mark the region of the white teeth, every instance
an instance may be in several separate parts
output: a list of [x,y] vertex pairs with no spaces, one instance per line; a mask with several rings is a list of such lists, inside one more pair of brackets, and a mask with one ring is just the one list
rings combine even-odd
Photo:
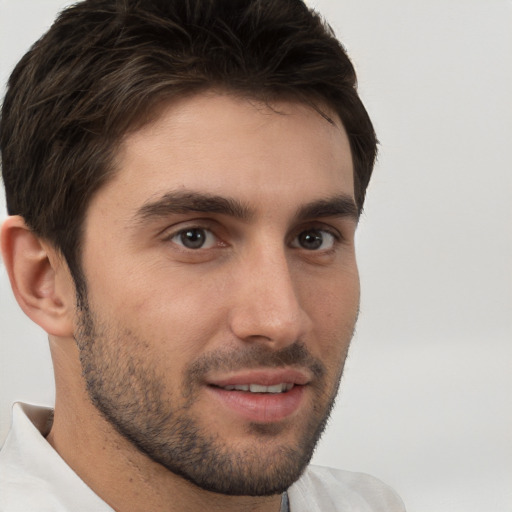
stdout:
[[230,390],[249,391],[249,385],[232,385],[224,387],[224,389],[229,390]]
[[289,383],[282,383],[277,385],[269,386],[265,386],[257,384],[239,385],[231,385],[225,386],[222,388],[229,391],[233,390],[244,391],[249,391],[253,393],[280,393],[291,390],[295,384]]
[[252,384],[248,387],[252,393],[278,393],[282,392],[281,385],[268,386],[269,387],[256,384]]

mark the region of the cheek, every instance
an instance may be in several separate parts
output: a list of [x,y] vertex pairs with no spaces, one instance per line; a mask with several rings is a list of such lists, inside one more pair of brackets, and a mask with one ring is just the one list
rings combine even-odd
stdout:
[[313,286],[309,286],[303,296],[312,317],[319,328],[326,330],[337,331],[341,330],[340,334],[348,328],[352,330],[353,326],[358,314],[360,294],[359,276],[358,277],[357,268],[350,272],[339,272],[320,282],[313,282]]
[[324,283],[324,286],[318,286],[314,289],[310,289],[307,295],[307,309],[314,326],[315,338],[318,342],[311,349],[322,359],[326,365],[330,366],[333,373],[338,371],[344,360],[354,331],[359,309],[360,288],[357,269],[353,272],[339,273]]
[[90,294],[91,305],[110,325],[115,325],[118,332],[132,333],[155,353],[160,353],[162,360],[178,365],[189,358],[197,355],[220,328],[222,318],[219,294],[214,279],[193,279],[182,271],[170,272],[170,267],[166,269],[145,267],[132,269],[131,273],[114,272],[96,283]]
[[204,280],[196,279],[174,263],[163,258],[140,257],[122,258],[118,256],[115,261],[108,258],[98,259],[89,265],[87,275],[91,276],[90,282],[95,284],[89,290],[89,295],[94,302],[103,304],[114,317],[135,317],[139,319],[147,318],[151,322],[157,321],[165,322],[166,318],[170,320],[187,313],[191,313],[194,308],[203,308],[202,297],[207,304],[208,291]]

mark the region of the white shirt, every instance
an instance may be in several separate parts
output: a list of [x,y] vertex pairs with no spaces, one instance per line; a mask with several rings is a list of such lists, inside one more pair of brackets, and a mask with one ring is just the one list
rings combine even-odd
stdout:
[[[18,403],[14,405],[12,428],[0,452],[0,512],[114,512],[112,508],[96,495],[64,461],[46,440],[43,434],[48,433],[51,409]],[[405,512],[404,506],[393,490],[369,475],[313,466],[309,466],[301,477],[288,491],[291,512]]]

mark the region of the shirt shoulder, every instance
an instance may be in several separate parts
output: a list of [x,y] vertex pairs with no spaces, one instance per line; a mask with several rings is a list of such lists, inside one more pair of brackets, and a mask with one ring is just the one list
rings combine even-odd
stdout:
[[379,480],[370,475],[317,466],[309,466],[301,477],[289,490],[290,512],[318,512],[323,511],[338,512],[405,512],[404,504],[394,490]]
[[46,512],[114,512],[111,508],[96,495],[87,486],[58,455],[44,437],[48,424],[51,419],[51,409],[18,403],[13,406],[12,427],[0,452],[0,512],[27,512],[31,511]]

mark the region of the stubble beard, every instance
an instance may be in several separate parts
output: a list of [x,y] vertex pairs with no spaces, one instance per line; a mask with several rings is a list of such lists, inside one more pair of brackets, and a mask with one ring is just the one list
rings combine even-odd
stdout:
[[[334,382],[327,382],[325,365],[311,355],[300,341],[278,351],[271,351],[254,346],[243,352],[228,351],[205,354],[186,369],[181,390],[181,405],[175,407],[168,398],[170,394],[165,387],[165,380],[151,361],[131,352],[129,347],[143,347],[148,344],[131,333],[116,331],[99,323],[86,302],[82,300],[75,337],[79,349],[83,375],[91,402],[108,422],[125,438],[149,458],[202,489],[227,495],[268,496],[284,492],[299,478],[310,460],[332,410],[342,375],[343,363]],[[255,442],[240,446],[230,445],[217,434],[202,426],[191,409],[197,399],[201,378],[207,371],[255,367],[279,367],[285,364],[308,368],[314,376],[314,404],[304,423],[302,431],[293,445],[279,444],[276,440],[284,427],[278,424],[248,423],[246,435]]]

